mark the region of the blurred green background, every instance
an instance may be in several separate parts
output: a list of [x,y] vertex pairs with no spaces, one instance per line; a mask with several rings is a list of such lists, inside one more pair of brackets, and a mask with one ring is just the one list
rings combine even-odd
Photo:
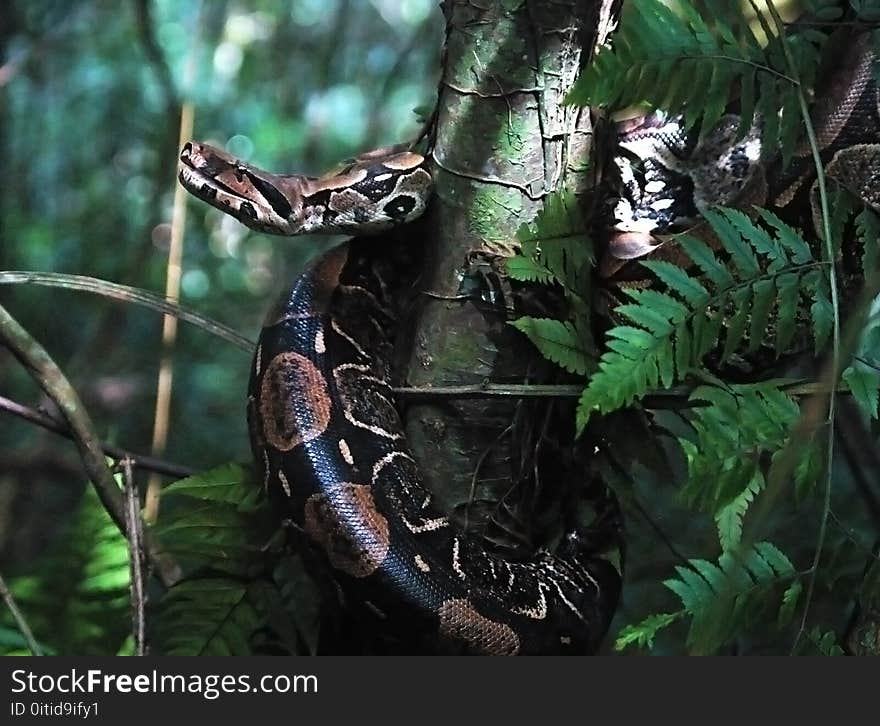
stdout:
[[[417,110],[434,104],[444,20],[434,0],[124,0],[15,0],[0,3],[0,136],[4,161],[0,197],[0,269],[52,271],[92,276],[164,293],[181,103],[194,102],[194,135],[272,170],[318,173],[356,152],[413,138],[421,128]],[[78,389],[102,438],[140,453],[150,451],[163,318],[155,312],[88,294],[26,285],[0,286],[0,302],[42,343]],[[265,310],[325,239],[288,240],[257,234],[190,197],[185,234],[181,302],[255,339]],[[28,567],[63,529],[83,492],[84,479],[72,444],[0,411],[0,572],[10,577]],[[174,354],[174,383],[167,459],[201,470],[231,459],[249,460],[244,409],[249,355],[193,326],[181,324]],[[47,403],[8,352],[0,349],[0,394],[33,407]]]

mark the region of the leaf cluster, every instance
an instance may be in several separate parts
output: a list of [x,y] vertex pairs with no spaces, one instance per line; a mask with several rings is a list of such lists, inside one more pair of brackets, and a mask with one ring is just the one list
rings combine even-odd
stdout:
[[811,249],[798,233],[767,210],[757,210],[766,225],[758,224],[740,210],[721,208],[704,215],[732,265],[725,264],[705,242],[687,235],[675,241],[693,264],[697,274],[667,261],[647,261],[642,263],[666,289],[624,289],[631,302],[617,307],[614,313],[630,322],[610,329],[607,349],[581,397],[578,409],[578,426],[581,430],[594,412],[610,412],[660,387],[668,388],[700,368],[707,355],[720,347],[721,364],[739,353],[753,353],[766,343],[766,333],[772,322],[776,332],[771,347],[778,354],[785,352],[796,334],[799,317],[809,316],[816,347],[822,347],[830,332],[831,306],[828,295],[827,265],[814,259]]
[[615,645],[619,651],[630,645],[650,647],[659,631],[686,617],[691,618],[686,643],[693,654],[710,654],[721,648],[754,623],[766,621],[767,610],[773,610],[778,627],[788,625],[794,613],[802,590],[800,578],[789,559],[770,542],[760,542],[742,553],[722,553],[716,564],[704,559],[693,559],[675,568],[677,576],[662,583],[679,598],[682,608],[674,612],[651,615],[640,623],[622,628]]
[[[249,467],[230,463],[171,484],[165,491],[163,520],[156,532],[165,551],[175,556],[186,569],[186,575],[163,596],[152,619],[156,649],[166,655],[247,655],[259,653],[307,653],[314,644],[315,612],[309,608],[310,582],[302,571],[277,564],[283,548],[266,506],[261,485],[254,481]],[[292,587],[304,595],[300,603],[292,603],[287,595]]]

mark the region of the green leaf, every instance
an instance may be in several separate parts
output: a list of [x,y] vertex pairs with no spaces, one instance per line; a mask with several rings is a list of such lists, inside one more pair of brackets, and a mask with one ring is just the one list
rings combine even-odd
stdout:
[[[129,556],[127,542],[105,511],[93,489],[87,488],[41,556],[32,561],[27,571],[9,580],[9,587],[20,609],[25,613],[36,638],[51,653],[74,655],[111,655],[116,653],[127,638],[131,624],[129,597]],[[4,608],[0,610],[3,627],[13,627],[8,611]]]
[[553,277],[549,270],[544,266],[540,264],[533,258],[517,255],[510,258],[506,261],[506,267],[508,276],[512,279],[524,282],[536,282],[545,284],[551,281]]
[[[741,14],[731,12],[729,7],[714,2],[701,13],[689,2],[677,3],[674,10],[661,0],[641,0],[635,3],[624,3],[620,25],[612,38],[611,47],[601,49],[577,81],[566,99],[570,104],[623,108],[641,103],[663,108],[673,114],[684,113],[685,124],[689,129],[700,123],[706,133],[724,113],[731,99],[731,89],[743,87],[742,128],[751,128],[757,78],[775,80],[770,74],[757,75],[762,66],[770,65],[782,70],[777,61],[767,56]],[[762,86],[762,96],[770,96],[769,106],[779,98],[779,92],[765,80]]]
[[715,517],[721,546],[724,551],[731,550],[739,546],[741,541],[744,516],[753,502],[756,495],[763,490],[765,483],[764,478],[759,471],[754,471],[752,478],[742,492],[731,501],[723,506],[716,512]]
[[776,338],[776,351],[783,351],[787,349],[795,335],[799,296],[800,292],[800,279],[798,275],[793,273],[787,273],[779,276],[776,280],[776,286],[778,293],[778,306]]
[[672,613],[658,613],[649,616],[639,623],[625,626],[618,634],[614,646],[615,650],[621,651],[632,644],[643,648],[652,648],[654,639],[659,631],[671,625],[684,615],[683,611]]
[[514,327],[523,332],[546,358],[573,373],[586,374],[589,368],[588,353],[583,344],[583,338],[573,324],[569,322],[545,318],[523,317],[509,323]]
[[262,568],[264,555],[262,550],[271,538],[274,526],[266,510],[263,485],[255,481],[250,468],[236,463],[229,463],[170,484],[165,490],[164,496],[169,506],[165,507],[160,521],[153,529],[164,550],[174,555],[189,569],[208,568],[230,574],[243,576],[257,572]]
[[878,419],[878,393],[880,393],[880,371],[865,364],[860,361],[856,361],[845,369],[842,376],[864,414],[869,418]]
[[[722,361],[741,354],[748,327],[748,352],[754,352],[765,344],[781,355],[795,338],[806,300],[801,291],[811,294],[814,331],[823,343],[827,336],[830,305],[822,272],[811,266],[810,248],[797,232],[764,210],[757,210],[766,226],[759,226],[740,211],[720,208],[705,215],[735,264],[731,273],[703,241],[685,235],[676,242],[702,273],[702,279],[667,261],[648,261],[643,263],[667,289],[623,289],[632,302],[616,307],[617,318],[626,318],[629,324],[612,328],[608,333],[607,347],[578,404],[577,423],[580,432],[594,412],[609,412],[640,398],[658,385],[669,388],[686,375],[699,370],[703,358],[718,347],[718,340],[725,329]],[[776,336],[772,343],[765,338],[775,307]]]
[[754,298],[750,322],[749,343],[748,350],[753,352],[759,349],[764,342],[764,335],[767,330],[770,310],[772,306],[776,289],[774,280],[757,280],[752,286]]
[[164,495],[184,496],[209,502],[231,504],[239,511],[252,512],[261,505],[261,488],[254,485],[250,464],[246,466],[235,462],[231,462],[190,477],[173,482],[162,491]]
[[790,623],[795,613],[800,596],[803,590],[803,585],[800,580],[796,580],[787,588],[782,597],[782,603],[779,610],[778,617],[778,623],[781,628]]
[[[781,585],[795,578],[796,573],[787,557],[769,542],[759,542],[751,548],[734,556],[728,553],[722,554],[717,566],[705,560],[697,559],[688,560],[688,567],[680,566],[675,567],[678,577],[665,581],[664,585],[678,596],[692,620],[687,641],[695,654],[705,654],[714,652],[751,623],[754,613],[777,601],[774,591]],[[778,601],[780,609],[786,602],[786,592]]]
[[680,295],[685,302],[694,310],[706,304],[710,296],[701,282],[691,276],[678,265],[665,261],[646,261],[641,264],[652,272],[672,291]]
[[[815,626],[808,634],[806,640],[815,650],[819,655],[828,656],[840,656],[844,655],[844,650],[838,645],[836,634],[832,631],[823,632],[819,626]],[[803,647],[800,652],[803,652]]]
[[508,273],[513,279],[544,283],[555,282],[561,286],[567,295],[582,298],[586,298],[588,278],[587,267],[593,256],[592,243],[587,235],[583,217],[574,194],[569,190],[564,190],[546,196],[541,209],[532,223],[520,225],[516,237],[522,248],[522,254],[510,258],[506,264]]
[[856,217],[856,224],[859,240],[862,246],[862,269],[867,283],[872,282],[880,271],[880,218],[871,208],[867,207]]
[[266,614],[257,607],[260,582],[248,584],[231,579],[207,577],[184,580],[172,587],[162,600],[156,626],[159,651],[165,655],[252,655],[251,638],[266,623]]

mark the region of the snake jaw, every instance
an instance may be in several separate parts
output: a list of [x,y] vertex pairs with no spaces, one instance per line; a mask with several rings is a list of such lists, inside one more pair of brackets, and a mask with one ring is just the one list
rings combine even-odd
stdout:
[[178,178],[181,183],[190,193],[233,217],[254,230],[267,233],[285,235],[297,234],[301,226],[301,209],[295,203],[300,182],[298,177],[280,177],[243,162],[220,150],[207,144],[190,141],[181,148]]

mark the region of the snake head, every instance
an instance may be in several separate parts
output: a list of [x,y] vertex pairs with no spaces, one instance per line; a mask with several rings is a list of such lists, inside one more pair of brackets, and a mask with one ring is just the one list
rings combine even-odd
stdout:
[[179,180],[189,192],[257,231],[283,235],[296,235],[312,233],[357,235],[379,233],[418,218],[425,210],[433,183],[421,155],[395,147],[377,150],[361,156],[320,177],[274,174],[241,161],[210,145],[191,141],[184,145],[180,153]]
[[190,141],[181,149],[178,179],[190,193],[235,218],[252,229],[273,234],[291,235],[299,233],[302,205],[296,203],[302,198],[300,193],[301,181],[298,177],[279,176],[243,162],[208,144]]

